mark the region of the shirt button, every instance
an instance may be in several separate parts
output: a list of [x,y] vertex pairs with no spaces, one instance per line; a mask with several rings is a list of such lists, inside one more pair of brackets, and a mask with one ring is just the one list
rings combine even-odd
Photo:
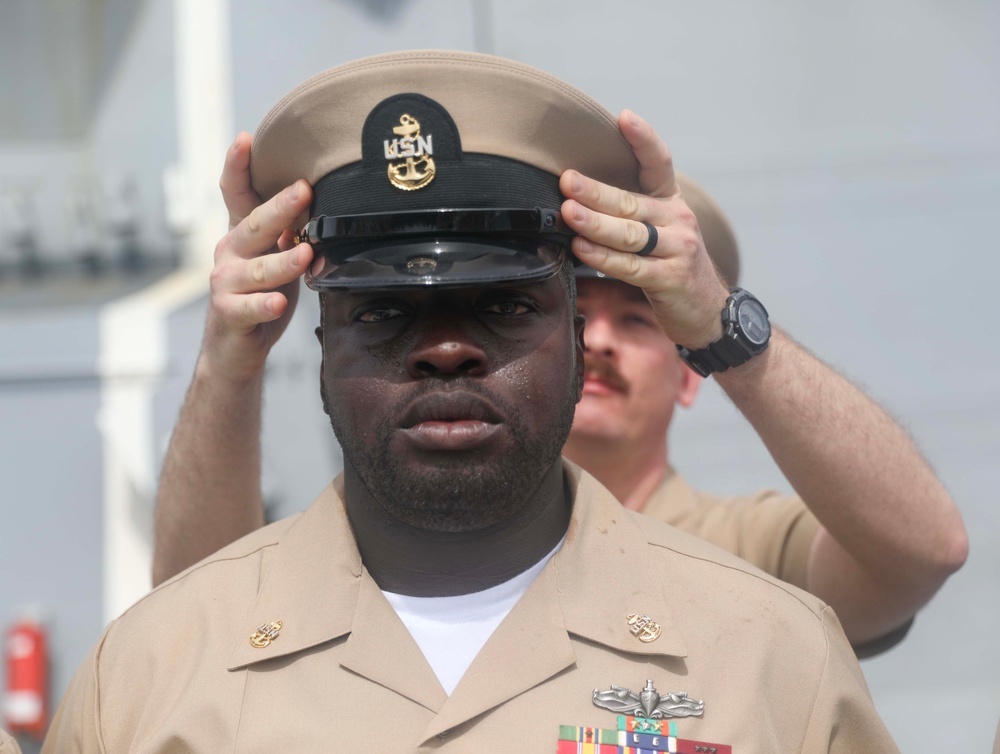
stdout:
[[452,733],[452,729],[447,729],[436,735],[440,739],[445,739],[449,737]]

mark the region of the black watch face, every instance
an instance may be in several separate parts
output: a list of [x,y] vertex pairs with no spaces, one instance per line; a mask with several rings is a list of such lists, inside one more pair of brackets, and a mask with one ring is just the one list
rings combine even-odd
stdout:
[[765,310],[761,304],[755,300],[745,300],[740,304],[738,312],[738,321],[740,328],[748,340],[755,345],[764,345],[768,341],[770,334],[770,324]]

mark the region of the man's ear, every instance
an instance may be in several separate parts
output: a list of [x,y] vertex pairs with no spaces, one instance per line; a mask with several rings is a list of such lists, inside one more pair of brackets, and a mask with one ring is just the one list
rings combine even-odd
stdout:
[[[323,407],[325,413],[329,414],[328,402],[325,384],[325,353],[322,354],[320,365],[320,393]],[[316,327],[315,334],[322,348],[323,344],[323,330],[321,325]]]
[[320,389],[321,399],[324,411],[328,415],[330,414],[324,377],[324,369],[321,364],[320,375]]
[[679,366],[681,370],[680,383],[676,399],[677,404],[686,409],[692,406],[696,398],[702,383],[703,379],[700,375],[695,372],[685,363],[681,362]]
[[585,363],[585,343],[584,339],[585,317],[581,315],[575,315],[574,320],[577,378],[577,389],[576,402],[578,403],[582,398],[582,391],[585,379],[586,364]]

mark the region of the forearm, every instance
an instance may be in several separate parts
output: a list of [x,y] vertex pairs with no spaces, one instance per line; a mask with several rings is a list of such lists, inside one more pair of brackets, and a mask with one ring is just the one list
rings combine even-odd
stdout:
[[[718,382],[753,425],[784,473],[822,524],[809,559],[808,580],[815,593],[835,607],[851,640],[859,643],[906,621],[965,560],[967,541],[961,518],[953,502],[901,428],[863,394],[777,331],[768,350],[747,363],[717,375]],[[728,295],[706,250],[697,220],[678,186],[669,149],[644,120],[627,110],[619,117],[619,126],[639,162],[640,193],[624,192],[569,170],[561,175],[562,218],[577,234],[572,243],[573,253],[584,263],[606,275],[642,288],[667,338],[696,351],[723,337],[721,312]]]
[[262,526],[264,522],[260,480],[260,431],[262,375],[254,379],[233,383],[214,375],[201,359],[170,442],[161,474],[155,513],[153,576],[154,586],[236,539]]
[[299,180],[263,204],[253,190],[249,176],[250,136],[242,132],[227,153],[220,186],[230,217],[230,231],[216,244],[204,341],[194,378],[187,394],[162,468],[155,510],[153,576],[154,586],[232,541],[264,525],[260,480],[260,436],[262,380],[267,356],[289,322],[297,300],[300,277],[312,261],[312,249],[306,244],[295,245],[289,228],[311,202],[312,192],[308,184]]
[[873,638],[908,620],[965,560],[967,538],[957,507],[905,432],[869,398],[776,329],[768,351],[747,364],[717,375],[718,382],[755,428],[786,477],[823,525],[814,543],[809,566],[809,589],[836,609],[848,635],[855,643]]

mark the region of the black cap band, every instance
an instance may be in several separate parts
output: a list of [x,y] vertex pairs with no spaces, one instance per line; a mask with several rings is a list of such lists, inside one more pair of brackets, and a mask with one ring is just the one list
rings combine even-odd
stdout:
[[390,96],[375,106],[362,126],[362,160],[333,171],[315,183],[311,222],[302,233],[317,250],[317,261],[305,279],[313,289],[383,288],[434,285],[461,285],[540,280],[555,273],[566,254],[572,235],[557,213],[562,201],[558,176],[514,159],[486,154],[464,154],[458,129],[445,107],[425,96],[409,93]]
[[363,163],[356,163],[329,174],[314,185],[314,200],[311,212],[312,216],[386,213],[445,208],[508,208],[559,207],[564,199],[559,190],[558,177],[528,165],[506,158],[489,155],[465,155],[461,163],[450,166],[449,171],[439,166],[433,182],[419,190],[404,192],[392,185],[387,178],[384,165],[380,170],[366,169]]

